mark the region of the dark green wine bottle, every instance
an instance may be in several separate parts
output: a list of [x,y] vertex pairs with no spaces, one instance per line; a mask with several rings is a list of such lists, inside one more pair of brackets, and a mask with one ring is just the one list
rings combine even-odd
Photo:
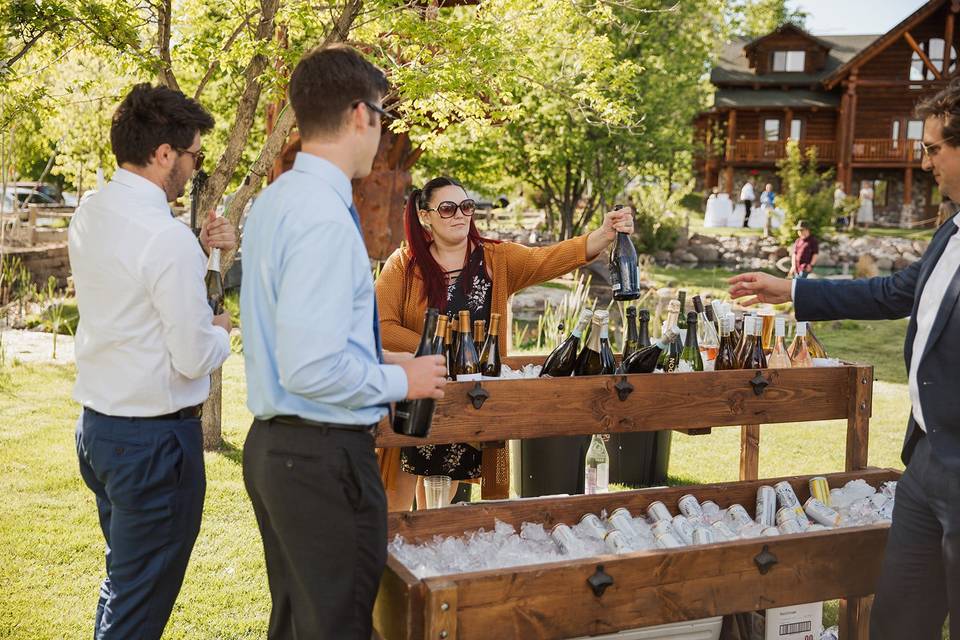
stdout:
[[[404,400],[396,404],[392,425],[395,432],[400,434],[417,437],[427,437],[431,426],[435,407],[435,400],[431,398],[425,398],[414,400]],[[433,346],[437,332],[439,311],[435,308],[428,308],[425,313],[424,326],[420,342],[414,357],[433,355]]]
[[550,354],[545,361],[539,377],[565,377],[573,374],[577,364],[580,345],[583,334],[587,329],[593,316],[592,309],[583,309],[580,313],[578,323],[570,335],[559,345]]
[[699,348],[697,332],[698,314],[695,312],[689,312],[687,319],[687,335],[680,358],[682,362],[686,362],[691,367],[693,371],[704,371],[702,356]]

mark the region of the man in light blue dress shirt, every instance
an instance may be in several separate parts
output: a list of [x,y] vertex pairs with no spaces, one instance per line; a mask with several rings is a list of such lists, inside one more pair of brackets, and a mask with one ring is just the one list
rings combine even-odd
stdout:
[[290,77],[289,94],[303,144],[293,166],[259,196],[244,228],[241,306],[249,410],[256,416],[244,447],[244,477],[262,535],[272,601],[268,639],[370,639],[372,607],[386,558],[386,503],[374,451],[372,429],[388,412],[390,403],[409,398],[442,397],[445,372],[442,356],[415,358],[381,352],[371,269],[352,196],[351,179],[369,175],[381,135],[382,100],[388,88],[384,74],[350,47],[334,47],[305,54]]

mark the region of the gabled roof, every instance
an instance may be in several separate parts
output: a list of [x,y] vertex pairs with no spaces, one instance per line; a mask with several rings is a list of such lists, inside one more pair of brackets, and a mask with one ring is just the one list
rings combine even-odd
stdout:
[[825,77],[823,81],[828,90],[834,87],[855,67],[863,64],[885,49],[891,44],[903,36],[904,32],[908,30],[913,26],[922,22],[939,10],[948,0],[931,0],[922,6],[892,29],[878,38]]
[[825,49],[830,49],[832,44],[822,39],[815,37],[797,25],[791,22],[786,22],[775,30],[763,36],[757,38],[747,43],[744,47],[745,51],[749,52],[763,42],[767,40],[783,34],[790,33],[802,36],[812,43]]
[[741,39],[735,40],[724,47],[715,66],[711,72],[711,82],[716,85],[750,86],[754,85],[799,86],[817,85],[837,71],[882,35],[835,35],[817,37],[830,48],[824,69],[812,74],[789,72],[775,72],[758,75],[750,66],[744,48],[752,42]]
[[838,94],[800,89],[786,90],[767,89],[760,91],[749,89],[719,89],[715,92],[713,110],[719,110],[733,108],[766,108],[771,107],[786,108],[835,108],[839,106],[840,98]]

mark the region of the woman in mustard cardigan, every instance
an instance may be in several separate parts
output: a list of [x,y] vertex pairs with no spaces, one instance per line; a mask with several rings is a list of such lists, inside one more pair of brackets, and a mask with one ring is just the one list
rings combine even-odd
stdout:
[[[410,194],[404,214],[406,245],[391,254],[375,284],[384,349],[397,352],[414,352],[418,347],[426,306],[434,307],[451,316],[469,309],[473,320],[489,320],[491,311],[506,319],[509,296],[523,288],[558,277],[595,259],[615,238],[618,231],[633,233],[632,213],[628,208],[605,214],[601,227],[589,234],[542,248],[531,248],[515,243],[482,239],[472,219],[476,206],[456,180],[439,176]],[[479,479],[483,467],[483,498],[505,498],[508,478],[505,449],[485,449],[481,464],[481,450],[469,444],[449,444],[382,450],[380,462],[390,510],[409,510],[415,493],[418,505],[424,505],[423,475],[449,475],[454,491],[458,481]],[[510,329],[504,326],[499,335],[501,352],[506,353],[506,336]]]

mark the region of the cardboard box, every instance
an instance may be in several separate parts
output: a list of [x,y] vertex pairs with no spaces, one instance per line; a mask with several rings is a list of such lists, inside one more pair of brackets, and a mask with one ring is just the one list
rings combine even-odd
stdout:
[[819,640],[823,630],[822,620],[823,608],[823,602],[805,604],[766,610],[766,621],[765,640]]

